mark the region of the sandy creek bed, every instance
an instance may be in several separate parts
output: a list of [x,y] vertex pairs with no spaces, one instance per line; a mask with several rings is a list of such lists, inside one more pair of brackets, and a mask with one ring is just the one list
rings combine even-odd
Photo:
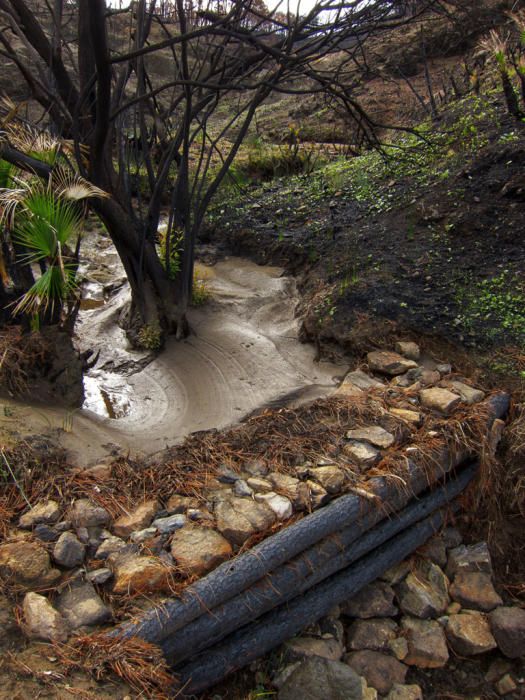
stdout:
[[[97,268],[86,265],[84,272],[89,280],[85,290],[94,308],[82,310],[76,329],[78,348],[100,350],[100,359],[85,379],[86,399],[83,408],[73,412],[63,409],[4,400],[0,423],[3,432],[13,429],[22,434],[50,432],[59,436],[60,444],[72,452],[71,457],[80,465],[91,464],[112,450],[153,453],[173,444],[195,431],[230,426],[255,410],[276,402],[308,400],[329,394],[345,374],[346,366],[314,361],[315,349],[298,341],[299,324],[293,315],[298,299],[295,282],[276,267],[262,267],[238,258],[228,258],[205,270],[212,299],[201,307],[192,309],[189,316],[192,334],[182,343],[170,338],[163,353],[149,363],[147,354],[129,350],[123,331],[115,323],[129,292],[125,283],[107,297],[108,283],[100,273],[101,260],[97,260]],[[113,280],[121,278],[119,265],[108,247],[102,263]]]

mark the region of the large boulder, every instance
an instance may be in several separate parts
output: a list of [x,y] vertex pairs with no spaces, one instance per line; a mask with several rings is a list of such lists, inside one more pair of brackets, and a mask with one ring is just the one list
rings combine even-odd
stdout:
[[101,624],[107,621],[111,618],[111,611],[103,602],[91,583],[87,582],[79,582],[74,584],[64,591],[57,597],[56,604],[57,609],[67,621],[71,629],[77,629],[81,627]]
[[220,501],[215,508],[218,529],[230,543],[241,546],[250,536],[268,529],[278,520],[275,513],[266,503],[258,503],[245,498],[231,497]]
[[65,642],[68,635],[68,627],[65,619],[58,611],[54,609],[50,602],[43,596],[32,592],[26,594],[22,605],[25,627],[29,636],[34,638],[52,642]]
[[46,550],[40,545],[33,542],[19,541],[0,545],[0,578],[9,583],[17,585],[27,590],[32,589],[45,589],[57,582],[61,576],[60,571],[52,568],[50,558]]
[[213,529],[189,523],[175,532],[171,541],[171,554],[182,571],[189,576],[201,576],[211,570],[230,557],[232,553],[232,547],[227,540]]

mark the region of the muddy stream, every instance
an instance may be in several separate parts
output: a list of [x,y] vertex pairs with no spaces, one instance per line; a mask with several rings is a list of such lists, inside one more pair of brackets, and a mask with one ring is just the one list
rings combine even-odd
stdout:
[[253,412],[266,406],[295,404],[330,394],[345,374],[347,366],[315,361],[315,348],[298,341],[299,324],[295,316],[298,295],[294,279],[284,276],[281,268],[257,265],[239,258],[224,259],[213,266],[198,266],[212,297],[204,305],[191,309],[189,316],[192,333],[183,341],[169,339],[163,352],[156,357],[130,349],[123,331],[118,327],[117,320],[129,293],[117,256],[105,241],[97,239],[91,248],[97,250],[96,259],[84,265],[83,307],[76,328],[76,343],[79,349],[100,351],[99,361],[84,379],[86,399],[82,409],[74,410],[2,400],[3,410],[0,420],[0,428],[8,432],[11,424],[19,434],[53,434],[79,465],[92,464],[111,452],[151,454],[177,443],[192,432],[230,426]]

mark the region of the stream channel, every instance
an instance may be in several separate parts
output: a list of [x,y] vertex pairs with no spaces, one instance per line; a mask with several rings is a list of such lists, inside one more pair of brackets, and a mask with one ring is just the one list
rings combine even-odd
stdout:
[[190,309],[191,334],[183,341],[169,339],[162,353],[156,357],[130,348],[125,335],[117,323],[120,312],[129,297],[129,290],[118,258],[108,240],[90,234],[87,242],[90,250],[97,253],[80,268],[84,279],[82,308],[77,322],[75,339],[78,349],[100,351],[99,361],[84,377],[85,403],[77,411],[5,400],[1,423],[16,421],[17,429],[23,423],[25,433],[52,433],[79,466],[90,465],[110,453],[152,454],[175,444],[192,432],[230,426],[253,412],[269,406],[296,404],[331,394],[348,369],[347,365],[315,361],[315,348],[298,342],[299,325],[294,312],[299,299],[295,279],[285,276],[281,268],[257,265],[241,258],[227,258],[211,266],[198,266],[212,297],[204,305]]

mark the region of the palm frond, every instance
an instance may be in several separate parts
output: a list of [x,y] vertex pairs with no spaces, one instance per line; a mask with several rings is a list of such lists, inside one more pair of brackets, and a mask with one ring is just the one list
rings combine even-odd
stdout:
[[10,163],[4,160],[0,159],[0,189],[4,189],[12,187],[13,183],[13,178],[15,171],[15,167]]
[[38,130],[25,124],[15,123],[7,125],[6,132],[12,146],[28,155],[43,161],[50,165],[54,164],[60,150],[61,144],[60,140],[52,136],[47,132]]
[[82,221],[81,216],[75,204],[55,196],[53,192],[47,189],[38,188],[26,195],[23,201],[23,210],[15,223],[13,238],[29,251],[27,261],[32,262],[47,258],[55,259],[60,252],[60,246],[65,244],[73,237],[80,233]]
[[108,198],[110,195],[73,171],[59,167],[58,166],[54,171],[52,177],[52,185],[58,196],[69,200],[80,201],[91,197]]
[[13,223],[15,213],[17,209],[21,204],[27,195],[28,190],[24,187],[17,188],[0,188],[0,225],[12,225]]
[[49,310],[53,312],[56,304],[62,305],[63,302],[71,297],[75,291],[77,286],[75,278],[75,268],[70,265],[65,265],[61,266],[57,264],[51,266],[38,278],[34,284],[18,301],[13,310],[14,315],[22,313],[32,315],[41,312],[45,312]]

